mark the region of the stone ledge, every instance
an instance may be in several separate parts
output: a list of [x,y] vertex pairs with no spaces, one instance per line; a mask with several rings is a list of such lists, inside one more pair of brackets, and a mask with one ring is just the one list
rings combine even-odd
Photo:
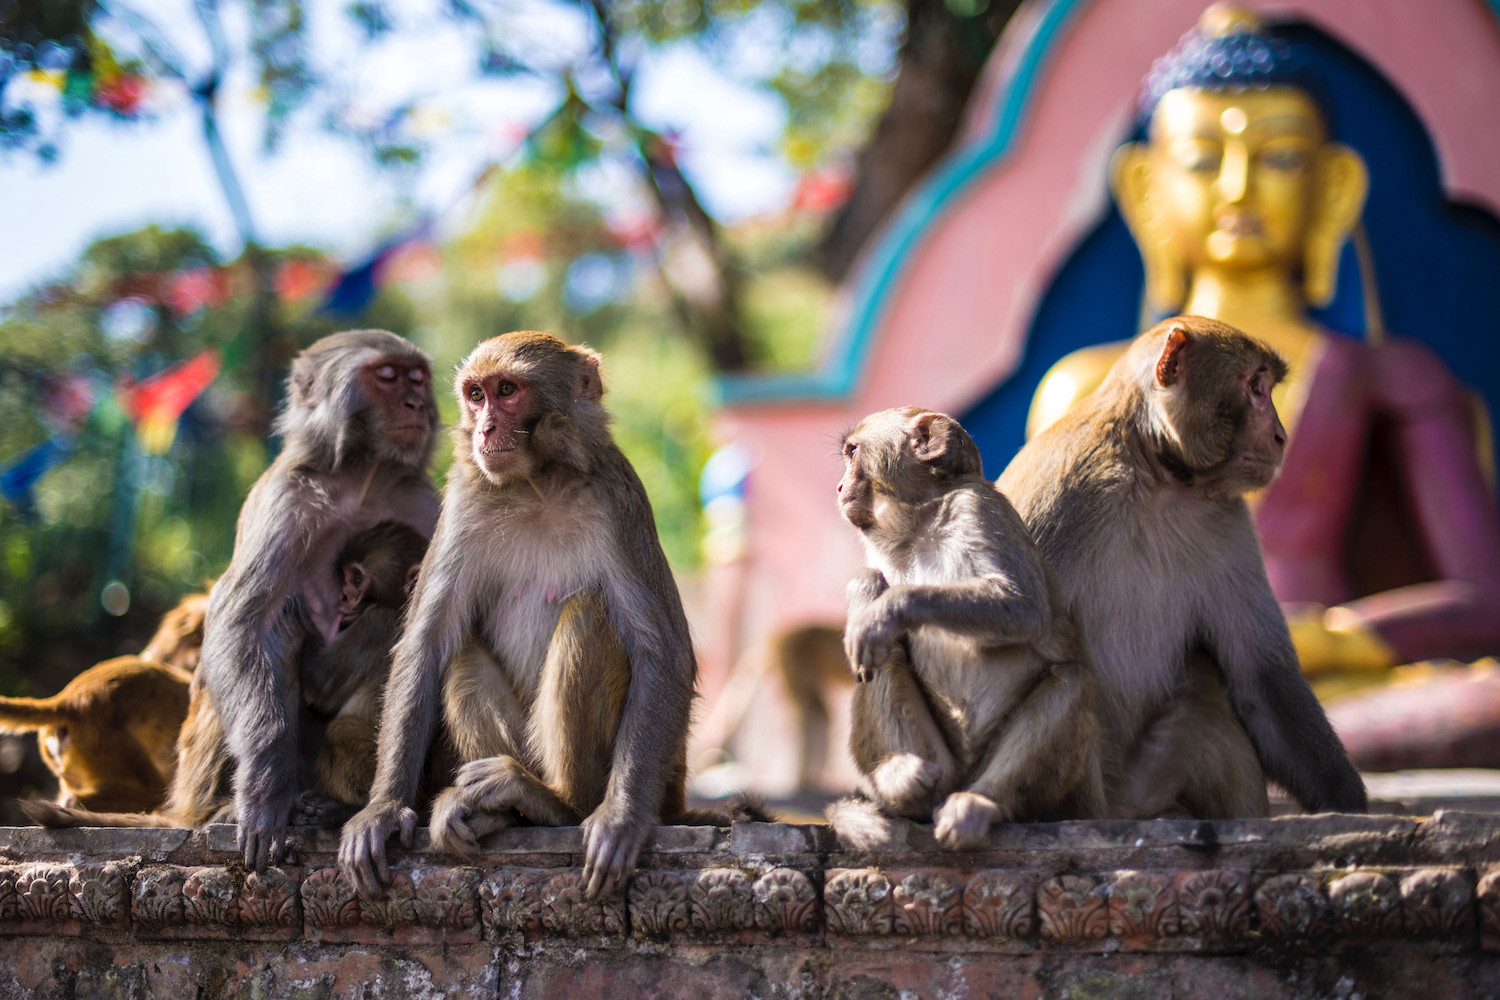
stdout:
[[653,834],[624,898],[590,903],[580,893],[581,842],[577,828],[526,828],[494,834],[474,863],[454,864],[420,833],[415,850],[394,852],[394,884],[379,901],[360,899],[335,866],[336,835],[305,835],[287,864],[255,874],[238,862],[231,825],[201,831],[0,829],[0,936],[93,934],[150,938],[462,943],[568,936],[606,947],[630,939],[758,942],[792,938],[805,947],[857,947],[893,937],[938,950],[1235,952],[1314,943],[1323,948],[1385,940],[1455,949],[1500,949],[1500,817],[1442,812],[1433,818],[1304,816],[1255,821],[1097,822],[1001,826],[982,849],[958,853],[938,849],[927,826],[904,824],[897,849],[870,855],[843,851],[827,827],[748,823],[726,829],[663,826]]
[[[434,850],[421,830],[414,850],[393,853],[394,884],[379,901],[360,900],[336,868],[334,834],[304,835],[286,864],[258,873],[247,871],[235,851],[233,826],[198,831],[0,829],[0,954],[36,967],[8,988],[0,961],[0,995],[51,996],[40,984],[67,968],[75,991],[97,962],[66,942],[87,939],[119,968],[171,955],[203,981],[203,963],[230,963],[239,970],[216,995],[298,995],[266,986],[295,967],[331,969],[325,995],[360,996],[361,968],[387,985],[379,996],[423,995],[402,985],[416,967],[456,994],[491,996],[503,981],[525,996],[568,995],[606,972],[610,982],[636,981],[651,968],[655,995],[708,998],[704,969],[724,962],[728,984],[751,969],[803,976],[812,986],[780,990],[786,996],[825,996],[833,986],[873,975],[888,987],[905,977],[924,996],[922,968],[936,986],[950,967],[1018,988],[1061,970],[1070,975],[1128,958],[1163,990],[1205,962],[1250,987],[1258,970],[1281,969],[1289,986],[1263,995],[1319,996],[1297,985],[1331,960],[1342,973],[1378,967],[1380,984],[1437,962],[1454,994],[1481,996],[1500,971],[1500,816],[1441,812],[1430,819],[1332,815],[1229,822],[1101,822],[1002,826],[978,851],[943,852],[923,825],[904,824],[895,849],[874,854],[844,851],[828,827],[775,824],[657,828],[623,897],[590,903],[580,893],[581,842],[577,828],[507,830],[485,840],[483,853],[466,865]],[[382,977],[365,965],[395,962]],[[118,995],[156,995],[136,985]]]

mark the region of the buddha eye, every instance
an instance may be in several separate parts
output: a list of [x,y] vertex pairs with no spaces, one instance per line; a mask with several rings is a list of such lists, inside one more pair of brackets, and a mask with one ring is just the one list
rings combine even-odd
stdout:
[[517,390],[517,386],[512,382],[508,380],[501,380],[496,390],[500,396],[504,397],[513,395]]
[[1259,158],[1263,165],[1273,170],[1290,173],[1299,171],[1306,166],[1308,157],[1304,150],[1291,147],[1270,148],[1262,151]]
[[483,403],[485,396],[483,389],[477,385],[469,387],[468,393],[468,397],[473,403]]

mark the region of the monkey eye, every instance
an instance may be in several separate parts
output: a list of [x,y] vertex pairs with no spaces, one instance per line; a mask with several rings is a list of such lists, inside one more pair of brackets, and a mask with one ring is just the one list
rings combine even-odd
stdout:
[[480,386],[476,385],[470,387],[468,394],[469,399],[474,402],[479,403],[484,401],[484,391]]
[[852,458],[857,450],[857,444],[850,442],[845,442],[843,449],[843,453],[846,458]]
[[412,368],[408,374],[408,378],[412,383],[420,385],[426,381],[427,377],[426,371],[420,368]]
[[512,382],[508,380],[501,380],[498,385],[497,390],[498,394],[503,397],[513,395],[517,390],[517,386]]
[[1251,376],[1249,388],[1253,396],[1258,397],[1262,397],[1267,394],[1266,375],[1262,370]]
[[393,365],[387,364],[376,368],[374,373],[377,379],[384,382],[394,382],[396,378],[396,370]]

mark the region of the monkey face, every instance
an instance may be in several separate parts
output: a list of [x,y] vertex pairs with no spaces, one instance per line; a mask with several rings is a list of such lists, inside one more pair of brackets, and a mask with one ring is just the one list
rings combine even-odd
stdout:
[[1200,317],[1179,317],[1165,322],[1142,337],[1155,354],[1153,374],[1153,422],[1191,481],[1231,496],[1267,486],[1279,471],[1287,438],[1270,393],[1286,373],[1286,364],[1272,349],[1228,325]]
[[467,380],[461,391],[461,402],[464,412],[464,426],[468,428],[473,461],[488,478],[498,483],[512,475],[524,475],[529,465],[527,442],[530,431],[526,424],[533,406],[533,390],[529,383],[511,371],[501,371]]
[[431,386],[431,373],[425,361],[411,357],[381,357],[365,367],[361,374],[365,396],[372,404],[367,412],[372,447],[382,459],[405,465],[423,465],[430,449],[437,422],[437,412]]
[[853,526],[865,532],[891,517],[896,507],[924,501],[947,491],[956,477],[982,474],[978,448],[956,420],[944,414],[906,406],[878,412],[865,418],[845,435],[840,445],[846,469],[837,489],[841,514]]
[[572,346],[548,334],[520,330],[480,343],[461,367],[454,383],[462,413],[455,434],[457,459],[471,463],[495,486],[530,476],[554,462],[586,469],[589,455],[580,446],[580,433],[586,425],[590,434],[606,433],[607,418],[600,402],[604,391],[598,354],[584,347]]
[[338,629],[342,630],[354,621],[365,606],[370,580],[363,564],[358,562],[351,562],[343,567],[343,580],[340,592]]

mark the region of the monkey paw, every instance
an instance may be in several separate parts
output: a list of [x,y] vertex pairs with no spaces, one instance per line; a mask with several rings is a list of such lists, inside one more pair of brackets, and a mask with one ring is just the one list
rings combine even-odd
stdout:
[[294,801],[290,816],[290,825],[300,827],[309,827],[319,829],[339,829],[358,811],[358,807],[349,805],[320,792],[310,790],[304,792]]
[[883,762],[869,775],[872,795],[884,812],[924,820],[928,814],[941,774],[939,766],[912,753],[898,753]]
[[633,820],[607,800],[583,821],[584,857],[583,883],[587,900],[595,900],[615,895],[621,892],[630,873],[634,867],[637,855],[650,830],[650,821]]
[[429,823],[429,833],[433,844],[441,850],[463,859],[471,858],[479,849],[477,835],[467,822],[472,808],[471,795],[461,787],[447,787],[434,800]]
[[950,794],[934,815],[934,838],[946,849],[955,850],[979,847],[986,841],[989,829],[1000,817],[1000,808],[994,801],[978,793],[962,791]]

